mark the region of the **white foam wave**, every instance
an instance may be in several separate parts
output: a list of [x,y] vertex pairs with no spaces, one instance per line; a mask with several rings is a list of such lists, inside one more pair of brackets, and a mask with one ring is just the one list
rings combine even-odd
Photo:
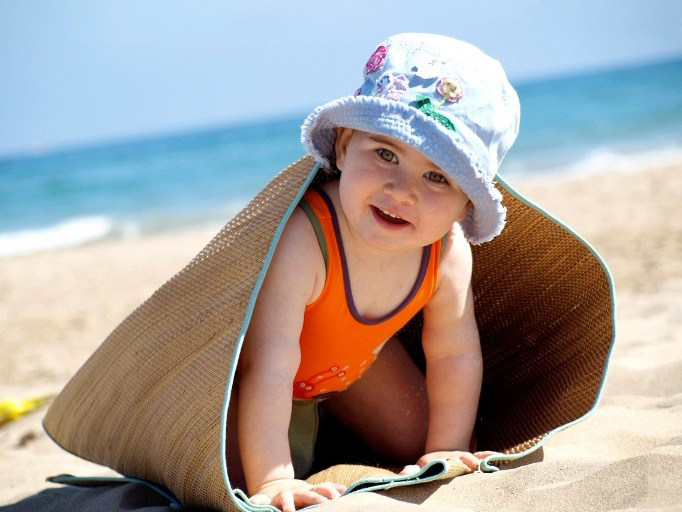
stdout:
[[48,227],[10,232],[0,233],[0,258],[23,255],[55,249],[77,246],[85,243],[103,239],[113,234],[115,226],[114,220],[105,216],[91,216],[70,219]]
[[532,178],[541,177],[554,178],[587,176],[607,172],[631,172],[673,165],[679,165],[682,160],[682,146],[670,146],[669,147],[646,150],[623,150],[622,148],[604,147],[595,148],[576,159],[560,163],[549,161],[532,163],[522,160],[512,161],[504,170],[502,174],[517,178]]
[[682,147],[670,147],[669,148],[638,151],[618,151],[607,148],[597,149],[589,153],[580,161],[555,169],[558,173],[575,175],[586,174],[593,174],[610,171],[629,172],[677,164],[682,161]]

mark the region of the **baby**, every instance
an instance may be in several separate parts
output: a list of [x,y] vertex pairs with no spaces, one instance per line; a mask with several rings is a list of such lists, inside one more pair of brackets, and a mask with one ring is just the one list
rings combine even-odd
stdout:
[[[364,67],[364,82],[353,96],[343,97],[314,109],[302,127],[302,144],[334,177],[308,190],[285,227],[259,295],[239,363],[238,397],[229,416],[237,423],[238,443],[228,443],[231,480],[246,487],[252,503],[273,505],[286,512],[338,497],[345,488],[332,482],[312,486],[301,480],[311,468],[319,407],[359,435],[372,449],[404,467],[402,474],[412,474],[433,459],[460,460],[474,469],[489,452],[474,452],[473,433],[482,379],[482,360],[471,287],[472,258],[469,244],[484,243],[501,233],[506,214],[492,182],[500,162],[518,134],[519,101],[499,64],[471,45],[451,38],[428,34],[398,34],[381,43]],[[419,311],[423,311],[422,344],[426,362],[425,376],[394,335]]]

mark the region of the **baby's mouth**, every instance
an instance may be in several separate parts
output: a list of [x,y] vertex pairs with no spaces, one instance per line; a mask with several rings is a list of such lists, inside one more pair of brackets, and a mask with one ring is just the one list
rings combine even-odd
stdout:
[[374,208],[377,215],[386,221],[395,224],[406,224],[407,221],[401,218],[396,215],[375,206]]

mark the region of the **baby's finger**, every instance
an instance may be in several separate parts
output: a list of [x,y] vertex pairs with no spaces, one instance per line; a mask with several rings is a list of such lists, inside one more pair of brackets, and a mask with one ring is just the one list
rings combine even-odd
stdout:
[[499,455],[499,452],[491,451],[479,451],[472,454],[475,456],[481,460],[482,460],[492,455]]
[[295,504],[294,495],[291,490],[283,490],[276,496],[272,503],[272,504],[284,512],[295,512],[296,508]]
[[321,495],[329,499],[334,499],[339,497],[345,490],[345,486],[329,482],[325,482],[316,486],[314,486],[311,490],[316,492]]
[[479,466],[480,461],[477,457],[470,453],[462,453],[459,457],[460,461],[461,461],[467,466],[471,469],[474,470],[478,469],[478,464]]
[[307,506],[319,504],[328,501],[328,498],[316,492],[311,490],[307,491],[298,491],[294,493],[294,497],[293,499],[297,508],[307,507]]
[[347,486],[345,485],[332,482],[329,483],[333,486],[341,493],[345,492],[347,490]]
[[403,468],[403,469],[399,474],[399,475],[404,476],[415,474],[421,469],[419,465],[413,464],[415,465],[408,465]]
[[250,497],[249,496],[249,500],[252,504],[257,505],[268,505],[272,503],[272,499],[268,495],[264,494],[257,494]]

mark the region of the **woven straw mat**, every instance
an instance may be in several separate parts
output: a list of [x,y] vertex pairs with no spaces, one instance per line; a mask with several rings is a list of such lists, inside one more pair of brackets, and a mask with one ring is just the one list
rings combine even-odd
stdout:
[[[48,433],[63,448],[83,458],[110,467],[123,474],[147,479],[168,487],[184,504],[231,511],[238,509],[227,490],[222,471],[221,439],[225,428],[221,417],[233,366],[259,278],[276,235],[313,176],[315,162],[307,156],[278,174],[243,210],[224,227],[194,259],[124,320],[110,335],[70,381],[51,406],[43,423]],[[587,246],[557,223],[501,188],[508,211],[507,228],[492,242],[474,247],[473,287],[485,366],[483,386],[476,432],[479,446],[508,453],[526,452],[555,429],[588,414],[597,399],[613,337],[612,304],[608,272]],[[321,474],[310,476],[310,481],[330,480],[348,484],[366,476],[390,475],[389,470],[348,463],[337,465],[330,458]],[[420,319],[418,315],[399,335],[418,363],[424,358],[419,345]],[[452,468],[444,477],[462,474],[461,468]]]

